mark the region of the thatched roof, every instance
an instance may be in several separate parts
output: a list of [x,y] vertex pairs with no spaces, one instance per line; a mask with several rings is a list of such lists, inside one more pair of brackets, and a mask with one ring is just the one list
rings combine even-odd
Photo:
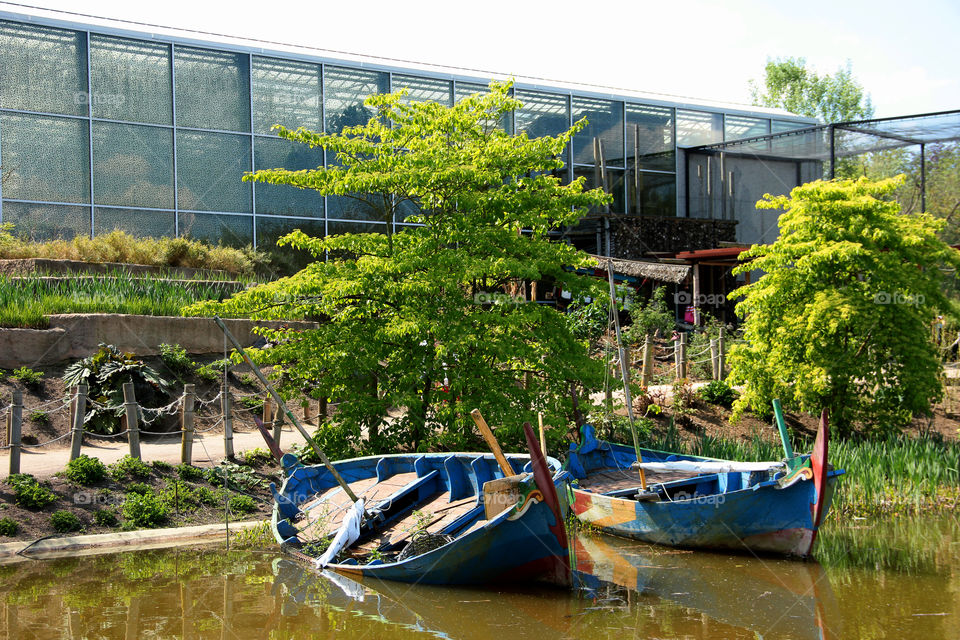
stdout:
[[[613,258],[613,273],[638,278],[646,278],[663,282],[668,282],[678,284],[685,280],[691,269],[691,265],[672,264],[650,261],[629,260]],[[606,270],[609,258],[601,256],[591,255],[596,268]]]

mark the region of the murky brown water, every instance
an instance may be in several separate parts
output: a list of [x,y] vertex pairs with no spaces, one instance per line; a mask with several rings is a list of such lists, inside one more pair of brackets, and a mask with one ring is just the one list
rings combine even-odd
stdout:
[[577,547],[578,566],[588,574],[582,590],[572,593],[551,589],[459,589],[380,583],[357,584],[335,575],[333,580],[305,571],[272,552],[229,552],[216,548],[147,551],[46,561],[29,561],[0,567],[0,638],[20,639],[139,638],[338,638],[357,639],[427,637],[478,639],[641,638],[898,638],[928,640],[960,637],[960,525],[954,517],[897,521],[868,526],[862,520],[827,530],[819,550],[820,564],[703,553],[679,552],[606,537],[580,536]]

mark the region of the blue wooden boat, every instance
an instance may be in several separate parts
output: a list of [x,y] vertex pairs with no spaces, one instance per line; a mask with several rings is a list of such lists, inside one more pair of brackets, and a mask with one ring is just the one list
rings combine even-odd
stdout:
[[[829,508],[837,479],[844,471],[830,469],[826,461],[827,447],[826,424],[822,420],[812,456],[800,456],[790,468],[784,463],[744,463],[640,449],[643,464],[637,464],[637,456],[633,447],[597,440],[591,426],[585,426],[579,446],[572,445],[566,468],[576,479],[570,498],[572,509],[577,518],[610,534],[675,547],[717,549],[807,557],[811,554],[819,527]],[[641,490],[638,468],[647,467],[647,491]]]
[[[470,584],[539,581],[568,585],[570,578],[568,544],[555,486],[569,478],[556,459],[545,459],[535,446],[531,456],[511,454],[506,458],[516,474],[506,478],[491,454],[469,453],[441,453],[382,455],[335,462],[334,466],[363,504],[361,509],[347,497],[326,466],[302,466],[293,454],[284,455],[282,462],[288,476],[279,491],[272,487],[275,498],[272,525],[276,540],[297,558],[349,575],[428,584]],[[329,544],[350,527],[350,512],[362,511],[356,540],[332,559],[323,559]]]

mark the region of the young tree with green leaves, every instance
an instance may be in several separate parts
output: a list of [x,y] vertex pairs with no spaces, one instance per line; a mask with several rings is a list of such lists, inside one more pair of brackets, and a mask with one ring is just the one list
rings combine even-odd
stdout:
[[846,434],[858,426],[867,431],[896,431],[916,414],[929,414],[931,405],[942,396],[941,363],[931,337],[931,324],[938,314],[952,311],[952,303],[941,293],[946,268],[960,268],[960,254],[936,237],[942,223],[927,214],[904,215],[891,196],[903,180],[902,179],[818,181],[795,188],[789,196],[766,196],[756,207],[786,211],[779,217],[780,237],[771,245],[755,245],[741,257],[749,260],[736,269],[737,273],[762,269],[762,278],[731,293],[738,298],[737,313],[745,319],[745,341],[730,351],[731,383],[746,385],[736,408],[738,414],[747,408],[767,415],[772,398],[781,398],[785,405],[815,414],[827,407],[833,424]]
[[330,134],[276,127],[279,136],[336,154],[337,165],[302,171],[261,170],[243,179],[314,190],[322,194],[361,199],[385,221],[397,219],[419,224],[396,234],[348,234],[316,239],[296,230],[280,243],[310,251],[318,260],[295,275],[251,289],[224,302],[193,306],[192,313],[243,315],[264,319],[306,316],[320,321],[317,330],[271,334],[276,346],[254,353],[259,362],[276,365],[287,385],[340,401],[335,424],[319,435],[332,455],[410,449],[474,447],[470,410],[479,407],[507,444],[522,443],[521,425],[543,411],[549,424],[564,425],[571,410],[570,390],[573,383],[596,389],[602,379],[602,364],[590,359],[586,340],[576,339],[567,318],[551,306],[521,301],[515,287],[534,281],[554,283],[577,295],[603,296],[603,285],[568,269],[588,265],[587,254],[547,237],[550,230],[575,223],[585,209],[609,201],[602,190],[583,191],[582,178],[565,185],[550,173],[562,167],[561,155],[585,120],[559,136],[530,139],[526,134],[508,135],[498,123],[521,104],[509,95],[510,83],[491,83],[490,94],[476,94],[448,107],[435,103],[407,102],[402,93],[370,96],[365,104],[377,112],[368,122]]
[[871,118],[874,112],[870,97],[853,77],[850,64],[833,74],[819,75],[806,67],[806,59],[788,57],[768,60],[765,67],[765,76],[761,88],[751,79],[750,86],[754,105],[781,108],[796,114],[816,118],[825,123],[830,123]]

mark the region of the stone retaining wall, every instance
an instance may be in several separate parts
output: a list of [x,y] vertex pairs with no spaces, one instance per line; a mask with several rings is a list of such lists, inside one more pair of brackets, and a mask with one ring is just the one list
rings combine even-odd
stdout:
[[[157,355],[159,343],[179,344],[192,354],[223,353],[223,331],[209,318],[144,316],[116,314],[60,314],[49,316],[50,328],[45,330],[8,328],[0,329],[0,368],[11,369],[23,366],[34,367],[52,365],[66,360],[85,357],[97,350],[99,343],[113,344],[123,351],[142,356]],[[243,346],[252,345],[259,337],[253,333],[253,327],[264,326],[275,328],[284,325],[296,328],[316,328],[318,324],[309,322],[270,322],[239,319],[224,319],[225,324]]]

